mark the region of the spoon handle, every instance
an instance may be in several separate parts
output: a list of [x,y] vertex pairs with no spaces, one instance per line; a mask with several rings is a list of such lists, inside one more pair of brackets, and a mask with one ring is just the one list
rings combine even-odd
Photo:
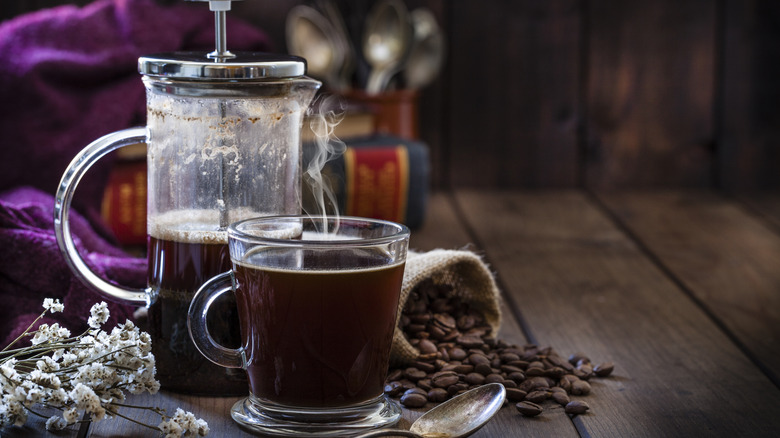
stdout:
[[380,437],[397,436],[415,438],[424,438],[423,436],[413,432],[405,430],[397,429],[379,429],[364,433],[352,438],[367,438]]
[[375,95],[385,90],[388,84],[393,71],[389,68],[375,68],[370,71],[366,87],[366,92],[371,95]]

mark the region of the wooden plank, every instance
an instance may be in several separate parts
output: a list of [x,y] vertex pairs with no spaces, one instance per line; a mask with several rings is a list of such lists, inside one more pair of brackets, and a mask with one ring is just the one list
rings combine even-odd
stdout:
[[709,192],[666,192],[647,194],[634,193],[598,195],[608,206],[679,281],[683,283],[697,302],[713,315],[735,339],[760,365],[774,382],[780,386],[780,282],[780,236],[751,214],[745,212],[739,204]]
[[450,2],[448,77],[451,93],[446,110],[450,113],[448,138],[450,150],[450,178],[454,187],[514,187],[573,186],[577,179],[577,156],[576,135],[578,118],[580,21],[580,2],[575,0],[533,1],[529,0],[511,1],[488,0],[479,2]]
[[713,119],[715,80],[716,2],[705,0],[678,1],[628,2],[616,0],[595,0],[588,2],[587,138],[586,179],[588,186],[600,188],[678,186],[709,187],[713,180],[713,148],[715,143]]
[[768,222],[776,231],[780,232],[780,192],[768,193],[769,192],[761,193],[743,194],[736,196],[740,201],[745,203],[749,209],[757,214],[764,220]]
[[776,415],[780,392],[740,351],[712,320],[671,280],[598,208],[583,194],[575,192],[521,193],[494,193],[467,191],[458,194],[458,201],[481,246],[487,248],[487,255],[535,338],[565,354],[582,350],[595,361],[612,361],[617,364],[613,377],[594,381],[592,394],[585,398],[592,412],[575,418],[575,424],[581,436],[619,437],[696,436],[739,436],[750,430],[751,436],[773,436],[780,427],[780,418]]

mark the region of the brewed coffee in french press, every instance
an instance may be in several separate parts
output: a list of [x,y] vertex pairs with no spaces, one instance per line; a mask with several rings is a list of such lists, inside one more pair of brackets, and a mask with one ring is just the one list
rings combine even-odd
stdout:
[[[211,52],[176,52],[142,56],[137,64],[147,93],[147,126],[111,133],[91,143],[74,158],[62,178],[55,202],[55,231],[60,248],[76,276],[111,300],[148,307],[149,330],[157,363],[157,377],[164,389],[206,394],[238,394],[246,392],[245,374],[240,370],[231,370],[211,364],[195,349],[188,334],[186,316],[191,297],[207,279],[230,269],[226,227],[231,223],[248,217],[281,214],[296,214],[301,212],[301,127],[307,110],[321,83],[305,76],[306,61],[299,57],[252,52],[231,53],[227,48],[225,17],[232,1],[210,1],[210,9],[215,13],[215,51]],[[147,182],[148,286],[144,289],[131,289],[109,283],[91,271],[75,248],[68,219],[73,193],[84,174],[98,159],[121,147],[143,142],[147,143]],[[227,344],[237,344],[240,340],[232,303],[224,303],[224,311],[209,324],[212,335]]]

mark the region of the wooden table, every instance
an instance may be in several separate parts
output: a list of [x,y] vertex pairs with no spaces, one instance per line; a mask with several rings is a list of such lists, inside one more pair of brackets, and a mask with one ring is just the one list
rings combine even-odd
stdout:
[[[560,409],[548,409],[538,418],[524,418],[511,405],[502,409],[475,437],[597,437],[780,436],[780,197],[733,198],[709,192],[659,192],[606,194],[577,191],[513,192],[459,191],[453,194],[438,193],[430,198],[426,226],[414,233],[411,246],[419,250],[468,247],[483,255],[496,274],[504,296],[502,329],[498,338],[519,344],[530,342],[553,347],[564,355],[583,350],[595,361],[612,361],[617,365],[611,378],[593,380],[593,392],[583,399],[592,407],[589,413],[571,418]],[[208,420],[213,436],[245,437],[226,414],[235,399],[193,397],[164,393],[130,398],[133,402],[162,406],[173,412],[178,405]],[[148,430],[123,420],[110,420],[57,435],[101,437],[154,436]],[[26,427],[3,430],[3,437],[47,436],[38,420],[31,418]],[[407,427],[420,412],[406,410],[400,427]]]

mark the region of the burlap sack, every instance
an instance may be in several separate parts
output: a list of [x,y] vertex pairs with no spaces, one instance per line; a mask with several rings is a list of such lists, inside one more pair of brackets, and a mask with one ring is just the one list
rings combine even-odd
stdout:
[[468,303],[471,308],[481,313],[493,330],[494,335],[497,335],[501,320],[499,291],[492,274],[481,258],[472,252],[463,250],[447,250],[440,249],[422,253],[410,252],[407,258],[399,305],[399,309],[391,352],[391,365],[397,367],[406,365],[414,361],[421,353],[411,345],[399,327],[400,316],[410,294],[422,281],[431,279],[435,284],[451,286],[454,293],[464,302]]

